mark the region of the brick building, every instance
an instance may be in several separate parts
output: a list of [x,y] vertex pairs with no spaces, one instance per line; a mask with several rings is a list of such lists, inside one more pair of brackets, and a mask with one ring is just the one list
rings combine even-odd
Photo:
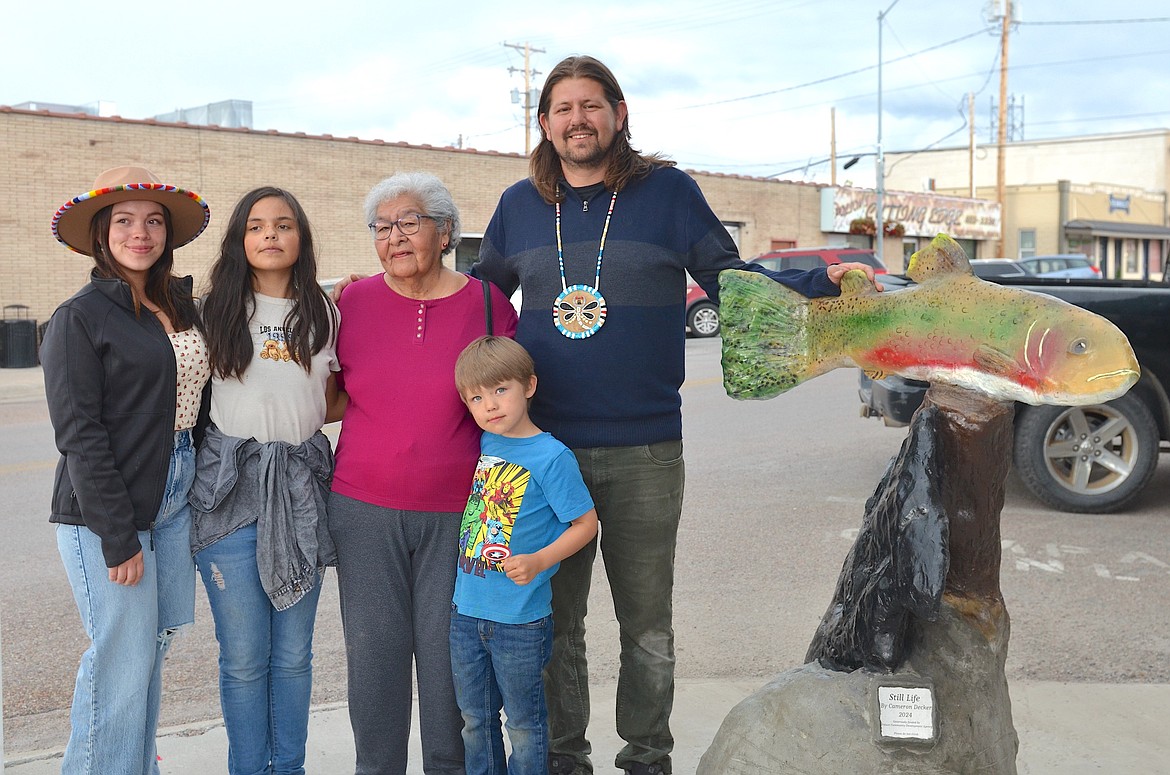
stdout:
[[[375,271],[379,266],[361,214],[363,197],[377,181],[397,171],[426,170],[438,175],[449,187],[461,211],[466,245],[460,248],[456,265],[461,269],[473,262],[480,238],[504,188],[527,174],[527,158],[518,155],[270,131],[168,123],[0,107],[0,301],[0,306],[27,305],[29,316],[40,321],[85,282],[92,261],[62,247],[52,237],[48,226],[55,209],[68,198],[89,189],[98,171],[128,163],[150,168],[165,181],[199,192],[211,206],[212,220],[205,235],[176,253],[177,272],[194,274],[198,291],[213,261],[227,216],[240,195],[257,185],[272,184],[292,191],[303,204],[313,224],[323,279],[354,271]],[[822,244],[820,186],[754,178],[692,173],[715,211],[737,239],[746,258],[777,246]]]

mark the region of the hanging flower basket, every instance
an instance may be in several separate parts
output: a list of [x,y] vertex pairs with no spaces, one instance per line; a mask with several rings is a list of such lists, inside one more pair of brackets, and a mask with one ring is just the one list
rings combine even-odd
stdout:
[[858,235],[874,236],[876,233],[876,225],[873,218],[866,217],[862,217],[851,220],[849,227],[849,234]]
[[899,222],[894,221],[892,222],[887,222],[883,224],[883,230],[886,237],[891,237],[900,238],[904,236],[905,232],[905,228],[903,224]]

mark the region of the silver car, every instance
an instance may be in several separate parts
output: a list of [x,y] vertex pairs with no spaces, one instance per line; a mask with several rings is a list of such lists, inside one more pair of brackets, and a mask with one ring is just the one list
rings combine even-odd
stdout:
[[981,278],[1006,277],[1022,277],[1031,276],[1031,272],[1018,262],[1010,259],[1002,258],[990,258],[986,259],[974,259],[969,262],[974,274]]
[[1020,260],[1019,263],[1031,274],[1042,277],[1100,279],[1101,275],[1099,268],[1093,264],[1091,260],[1082,254],[1064,254],[1058,255],[1035,256]]

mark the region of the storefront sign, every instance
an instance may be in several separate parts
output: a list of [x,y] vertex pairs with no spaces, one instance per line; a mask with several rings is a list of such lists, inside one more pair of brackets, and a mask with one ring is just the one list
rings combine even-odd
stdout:
[[1122,196],[1111,194],[1109,196],[1109,212],[1112,213],[1117,211],[1121,211],[1127,214],[1130,214],[1130,208],[1131,196]]
[[[1001,217],[999,204],[991,201],[942,196],[929,193],[883,192],[883,223],[897,222],[903,225],[906,236],[932,237],[942,231],[955,238],[984,240],[1000,238]],[[849,233],[851,221],[860,218],[876,219],[876,192],[871,189],[825,187],[822,191],[822,232]]]

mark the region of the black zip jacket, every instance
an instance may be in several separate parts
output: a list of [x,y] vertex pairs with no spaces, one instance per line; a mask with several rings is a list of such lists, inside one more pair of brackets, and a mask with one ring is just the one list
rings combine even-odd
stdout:
[[[144,308],[136,316],[129,286],[123,281],[91,277],[91,282],[59,307],[49,321],[40,350],[45,380],[48,408],[61,457],[55,475],[50,522],[85,526],[100,537],[107,567],[116,567],[142,550],[136,531],[150,530],[162,502],[174,440],[177,370],[173,347],[161,322]],[[191,277],[182,278],[178,291],[190,294]]]

